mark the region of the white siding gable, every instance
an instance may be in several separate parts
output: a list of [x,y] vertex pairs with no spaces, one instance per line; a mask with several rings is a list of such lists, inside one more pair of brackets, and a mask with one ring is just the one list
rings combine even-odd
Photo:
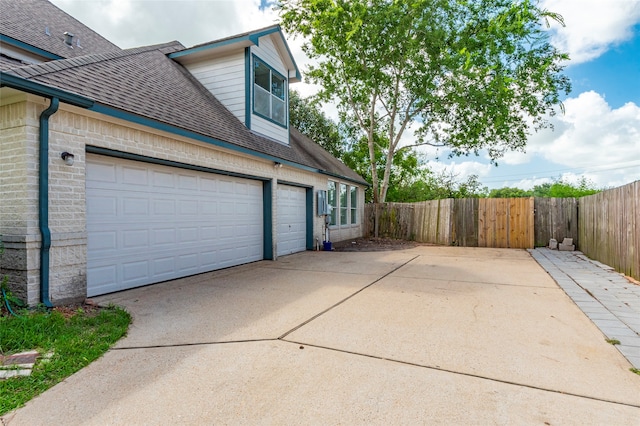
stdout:
[[246,104],[245,87],[245,65],[244,50],[239,52],[191,64],[184,64],[190,73],[197,79],[228,109],[242,122],[245,123],[245,108]]
[[[271,67],[284,76],[288,76],[288,71],[284,65],[283,61],[272,39],[272,35],[270,35],[259,38],[259,46],[251,46],[251,52],[265,62]],[[277,34],[273,34],[273,36],[277,36]]]
[[[291,81],[300,81],[298,70],[278,27],[274,26],[255,33],[249,33],[175,53],[170,56],[180,63],[232,113],[252,131],[284,144],[289,144],[288,101],[288,86]],[[254,74],[256,70],[256,60],[262,64],[258,67],[259,82],[258,87],[254,84]],[[254,98],[256,90],[259,96],[256,104]]]

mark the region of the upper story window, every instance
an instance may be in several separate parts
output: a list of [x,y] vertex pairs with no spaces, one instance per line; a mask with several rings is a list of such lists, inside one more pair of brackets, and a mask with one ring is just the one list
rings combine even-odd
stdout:
[[257,58],[254,57],[254,103],[253,107],[254,113],[270,120],[286,128],[286,95],[287,91],[286,86],[286,79]]

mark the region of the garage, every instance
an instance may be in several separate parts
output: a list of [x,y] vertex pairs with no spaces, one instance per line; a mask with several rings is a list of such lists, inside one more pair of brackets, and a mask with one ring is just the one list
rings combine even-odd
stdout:
[[307,215],[306,188],[293,186],[289,185],[279,184],[277,191],[277,255],[281,256],[306,250],[307,246]]
[[86,167],[87,249],[87,296],[94,296],[264,259],[263,198],[263,185],[261,181],[125,159],[88,154]]

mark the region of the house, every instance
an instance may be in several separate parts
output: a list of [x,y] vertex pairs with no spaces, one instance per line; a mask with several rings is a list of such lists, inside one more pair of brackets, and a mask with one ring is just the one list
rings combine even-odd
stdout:
[[10,290],[30,304],[59,305],[93,296],[284,255],[322,246],[327,209],[332,241],[361,237],[365,180],[288,124],[288,89],[302,78],[281,30],[277,25],[188,48],[176,41],[123,50],[45,0],[1,0],[0,5],[0,232],[5,248],[0,272],[8,276]]

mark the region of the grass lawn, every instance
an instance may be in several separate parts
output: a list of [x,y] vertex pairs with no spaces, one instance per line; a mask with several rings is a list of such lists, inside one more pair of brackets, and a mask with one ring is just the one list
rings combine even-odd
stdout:
[[116,307],[102,308],[84,306],[83,308],[58,308],[45,312],[17,312],[22,317],[6,316],[0,315],[0,354],[7,355],[36,349],[41,355],[52,351],[53,355],[48,362],[38,361],[30,376],[10,378],[5,380],[0,380],[0,415],[22,406],[29,400],[53,386],[100,357],[118,340],[125,335],[131,318],[126,311]]

